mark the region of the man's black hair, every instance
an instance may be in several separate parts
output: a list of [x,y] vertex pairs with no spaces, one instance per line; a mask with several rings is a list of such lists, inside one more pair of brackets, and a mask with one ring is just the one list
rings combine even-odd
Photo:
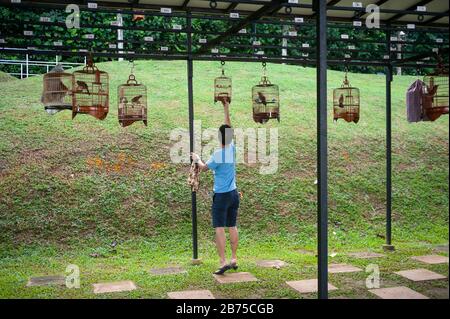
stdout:
[[230,125],[224,124],[220,126],[218,134],[219,141],[220,141],[222,145],[229,145],[231,142],[234,134],[233,130]]

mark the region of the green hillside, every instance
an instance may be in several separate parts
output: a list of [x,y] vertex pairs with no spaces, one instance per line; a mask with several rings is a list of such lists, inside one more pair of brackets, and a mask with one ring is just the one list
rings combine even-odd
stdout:
[[[138,122],[127,128],[120,128],[117,118],[117,86],[126,81],[130,65],[126,62],[101,63],[98,67],[110,73],[111,106],[108,117],[103,121],[81,114],[72,120],[69,110],[48,116],[40,103],[42,77],[0,83],[0,258],[4,257],[3,284],[12,286],[4,291],[4,296],[17,295],[8,270],[20,261],[25,269],[21,280],[33,272],[64,271],[64,261],[52,258],[62,254],[94,268],[95,261],[87,255],[93,251],[109,251],[104,245],[116,239],[128,249],[122,252],[126,258],[138,258],[138,264],[151,260],[156,263],[187,261],[190,255],[190,191],[186,184],[188,164],[174,164],[170,161],[171,131],[176,128],[188,128],[186,63],[182,62],[158,62],[136,61],[136,78],[147,85],[149,94],[149,127]],[[259,175],[259,165],[238,164],[238,187],[243,193],[240,214],[242,253],[258,257],[271,256],[278,251],[287,259],[296,260],[285,249],[314,249],[316,236],[316,112],[315,69],[284,65],[267,64],[270,80],[281,87],[281,122],[271,121],[263,126],[254,123],[251,116],[250,92],[261,76],[261,64],[226,63],[226,73],[233,77],[233,100],[231,111],[233,126],[242,128],[279,127],[279,168],[275,175]],[[385,212],[385,77],[381,75],[349,74],[350,82],[362,90],[361,120],[358,124],[332,121],[332,110],[329,106],[329,244],[332,251],[366,248],[377,249],[383,244]],[[448,242],[449,116],[442,117],[435,122],[410,124],[406,122],[405,91],[415,77],[395,77],[393,84],[393,244],[411,248]],[[219,127],[223,117],[221,105],[213,105],[213,79],[220,74],[220,63],[196,62],[194,66],[195,118],[201,120],[202,128]],[[198,197],[200,254],[211,268],[215,263],[209,212],[212,177],[204,173]],[[270,284],[255,295],[270,297],[294,297],[291,293]],[[331,96],[333,87],[342,85],[343,73],[330,70],[328,78]],[[109,275],[113,278],[117,269],[129,266],[130,259],[120,260],[113,259]],[[131,293],[131,297],[153,296],[163,297],[157,286],[150,291]],[[249,297],[248,291],[239,291],[235,297]],[[310,271],[314,272],[314,256],[307,260],[312,264]],[[198,279],[203,276],[199,269],[193,276]],[[175,289],[188,282],[174,284]],[[42,297],[53,294],[44,290]],[[76,292],[68,292],[67,297],[73,297]]]

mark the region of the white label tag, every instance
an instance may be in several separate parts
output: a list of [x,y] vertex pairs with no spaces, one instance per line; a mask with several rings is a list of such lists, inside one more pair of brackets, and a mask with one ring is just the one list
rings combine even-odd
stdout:
[[390,59],[390,56],[389,55],[385,55],[384,54],[383,59],[388,60]]
[[257,51],[256,54],[259,55],[264,55],[264,51],[260,50],[261,51]]
[[247,29],[241,29],[241,31],[240,29],[238,33],[242,34],[246,34],[247,33]]
[[352,6],[355,8],[362,8],[363,6],[364,5],[360,2],[353,2]]
[[98,6],[97,3],[88,3],[88,8],[93,9],[97,9]]
[[11,4],[12,3],[18,4],[21,3],[21,0],[11,0]]
[[79,49],[79,52],[88,52],[88,50],[86,49]]
[[439,52],[439,48],[434,48],[433,47],[432,52],[437,53]]
[[421,12],[425,12],[427,11],[427,7],[425,6],[417,6],[417,7],[416,11]]
[[346,34],[341,34],[341,39],[349,39],[349,36]]
[[170,49],[166,46],[163,46],[159,49],[162,51],[167,51]]
[[420,61],[416,61],[417,64],[424,64],[424,62]]
[[112,26],[119,26],[119,22],[117,21],[113,21],[109,24]]
[[353,26],[357,27],[361,27],[362,26],[362,22],[360,21],[353,21]]
[[211,53],[215,54],[219,53],[219,50],[217,48],[213,48],[212,50],[211,48]]
[[5,39],[0,39],[0,43],[4,43],[2,44],[6,43]]
[[127,51],[128,54],[135,54],[135,51]]
[[109,44],[109,48],[112,49],[116,49],[117,47],[117,45],[115,44]]
[[146,36],[145,38],[144,36],[144,41],[149,42],[153,42],[154,40],[155,39],[151,36]]
[[173,29],[176,30],[181,30],[182,28],[182,26],[177,24],[175,25],[173,25]]
[[407,24],[407,29],[415,29],[415,24]]
[[309,57],[309,53],[302,53],[302,57]]
[[288,3],[291,4],[297,4],[300,2],[297,0],[288,0]]
[[436,41],[438,43],[443,43],[443,39],[441,38],[437,38]]
[[297,36],[297,31],[289,31],[288,35],[289,33],[289,36],[293,36],[293,37]]
[[33,31],[24,30],[26,31],[23,32],[25,36],[32,36],[33,35]]
[[206,42],[207,44],[207,39],[205,39],[201,38],[203,39],[199,39],[199,43],[205,44]]
[[304,18],[302,17],[295,17],[294,20],[295,23],[303,23],[304,22]]
[[392,36],[391,38],[390,36],[390,41],[398,41],[398,38],[394,36]]
[[309,43],[303,43],[302,46],[304,48],[309,48],[310,47]]
[[170,8],[161,8],[160,11],[161,13],[170,14],[172,13],[172,9]]
[[95,37],[95,35],[93,34],[85,34],[84,37],[86,39],[94,39]]
[[51,18],[49,17],[40,17],[40,22],[51,22]]
[[391,46],[390,51],[397,51],[397,48],[396,47],[392,47]]
[[261,42],[259,41],[253,41],[253,45],[256,46],[260,46],[261,44]]
[[348,48],[350,50],[354,50],[357,48],[353,45],[349,45]]
[[57,41],[53,42],[54,46],[62,46],[63,45],[61,41]]
[[231,12],[229,15],[230,18],[239,18],[239,13],[235,12]]
[[345,58],[350,59],[351,57],[351,55],[349,54],[345,54],[344,58],[345,56]]

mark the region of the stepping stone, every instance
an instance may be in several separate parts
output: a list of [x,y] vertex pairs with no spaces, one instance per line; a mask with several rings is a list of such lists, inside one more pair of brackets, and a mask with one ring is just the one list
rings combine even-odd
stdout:
[[[318,291],[318,279],[311,279],[307,280],[293,281],[288,281],[285,283],[295,290],[302,294],[303,293],[313,293]],[[329,283],[328,284],[328,291],[337,290],[338,288]]]
[[363,270],[359,268],[351,265],[345,264],[330,264],[328,267],[328,272],[331,273],[343,273],[358,272]]
[[41,286],[65,286],[65,277],[63,276],[43,276],[41,277],[34,277],[30,278],[26,286],[28,287]]
[[440,274],[431,271],[426,269],[411,269],[413,270],[408,270],[396,272],[395,273],[405,278],[409,279],[413,281],[423,281],[430,280],[445,279],[446,277]]
[[155,268],[150,270],[150,273],[154,275],[171,275],[178,274],[187,273],[187,271],[181,267],[168,267],[164,268]]
[[212,291],[206,290],[188,290],[190,291],[185,291],[169,292],[168,295],[169,299],[215,299],[215,298],[211,292]]
[[444,252],[449,253],[449,245],[447,244],[442,244],[444,245],[439,245],[435,246],[434,250],[440,252]]
[[246,272],[239,272],[235,273],[226,273],[223,275],[213,275],[218,283],[222,284],[235,283],[248,282],[257,281],[258,279],[250,273]]
[[410,257],[414,260],[429,264],[438,264],[449,263],[449,257],[442,256],[438,255],[427,255],[423,256],[420,256]]
[[377,253],[371,252],[356,252],[352,253],[348,253],[347,255],[351,257],[362,259],[366,259],[379,258],[386,257],[384,256],[386,255]]
[[261,267],[268,268],[274,268],[278,269],[287,266],[287,265],[284,261],[278,260],[259,260],[261,261],[257,261],[256,264]]
[[401,286],[399,287],[384,288],[376,289],[372,289],[368,291],[372,293],[383,299],[429,299],[429,298],[407,287]]
[[136,285],[131,281],[116,281],[118,282],[101,283],[93,284],[94,290],[94,294],[108,293],[117,292],[131,291],[137,289]]

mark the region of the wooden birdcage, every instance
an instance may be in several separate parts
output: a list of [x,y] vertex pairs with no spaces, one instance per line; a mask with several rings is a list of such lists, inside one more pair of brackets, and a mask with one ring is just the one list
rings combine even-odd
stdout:
[[351,86],[348,80],[346,71],[345,77],[343,83],[341,87],[333,90],[333,106],[334,120],[343,119],[348,122],[358,123],[360,115],[360,93],[359,89]]
[[280,121],[279,87],[275,84],[271,84],[266,74],[266,67],[264,62],[263,65],[263,75],[259,84],[253,87],[252,92],[253,118],[255,122],[263,124],[272,119],[276,119]]
[[222,68],[222,73],[220,77],[215,78],[214,85],[215,88],[214,93],[214,104],[218,101],[231,103],[232,89],[232,81],[230,77],[225,76],[224,67],[223,69],[224,63],[224,61],[221,62]]
[[72,109],[72,81],[73,75],[69,73],[65,73],[63,67],[58,64],[48,73],[44,75],[43,80],[43,91],[41,101],[44,105],[45,110],[50,114],[54,114],[62,110]]
[[89,114],[101,120],[106,118],[109,108],[109,80],[108,73],[99,70],[93,63],[91,59],[89,59],[86,66],[80,71],[75,71],[73,74],[73,92],[72,119],[79,113],[82,114]]
[[425,76],[423,81],[426,85],[425,91],[422,97],[422,104],[423,110],[426,116],[432,121],[434,121],[442,115],[449,113],[449,72],[440,64],[434,73]]
[[118,116],[119,122],[122,127],[125,127],[130,125],[137,121],[142,121],[147,127],[147,89],[145,85],[139,84],[136,80],[134,75],[131,73],[126,84],[123,84],[118,87]]

